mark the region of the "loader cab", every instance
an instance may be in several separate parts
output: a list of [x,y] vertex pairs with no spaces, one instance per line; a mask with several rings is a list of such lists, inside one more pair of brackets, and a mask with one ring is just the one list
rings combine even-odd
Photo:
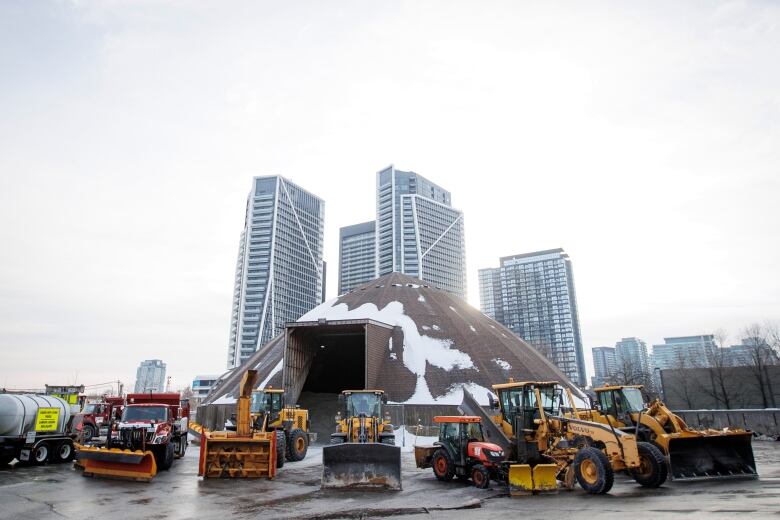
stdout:
[[619,426],[629,426],[633,425],[632,414],[638,413],[644,409],[644,402],[641,390],[642,386],[613,386],[595,389],[597,394],[600,407],[603,414],[617,421]]
[[386,403],[386,398],[383,391],[379,391],[368,390],[364,391],[344,391],[339,398],[343,405],[344,418],[366,416],[367,417],[382,418],[382,405]]
[[279,413],[283,407],[283,390],[279,389],[267,389],[263,390],[256,390],[252,392],[252,396],[250,408],[250,412],[254,414],[262,412],[269,412],[273,414]]
[[531,433],[538,428],[537,420],[541,419],[542,411],[547,415],[556,416],[560,414],[563,392],[556,382],[531,383],[527,382],[501,384],[492,386],[497,391],[499,399],[499,405],[505,420],[516,434],[520,432]]

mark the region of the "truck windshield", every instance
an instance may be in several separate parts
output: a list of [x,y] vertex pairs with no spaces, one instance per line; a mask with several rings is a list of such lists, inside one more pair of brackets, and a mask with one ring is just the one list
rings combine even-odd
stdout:
[[373,393],[357,393],[348,395],[347,406],[347,417],[354,417],[363,414],[367,416],[378,417],[381,415],[381,396]]
[[83,410],[83,413],[87,414],[91,414],[96,413],[96,409],[98,408],[98,405],[94,403],[88,403],[90,404],[86,404]]
[[122,417],[122,422],[130,422],[134,421],[141,422],[151,422],[149,421],[161,422],[166,421],[168,416],[168,408],[164,406],[129,406],[125,408]]
[[641,392],[638,388],[623,388],[622,391],[623,397],[625,398],[625,402],[624,406],[628,412],[637,412],[641,411],[644,407],[644,401]]

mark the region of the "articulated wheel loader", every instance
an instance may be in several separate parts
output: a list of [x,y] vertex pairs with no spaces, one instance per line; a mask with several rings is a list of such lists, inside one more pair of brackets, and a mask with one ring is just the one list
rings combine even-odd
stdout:
[[380,390],[346,390],[338,397],[343,406],[343,412],[339,411],[335,418],[337,425],[336,432],[331,435],[330,445],[323,448],[323,459],[322,488],[379,488],[401,490],[401,452],[400,447],[395,446],[395,437],[389,414],[382,415],[382,405],[386,403],[384,392]]
[[285,457],[287,461],[299,461],[304,459],[307,453],[308,447],[311,442],[316,442],[317,434],[309,431],[310,427],[309,420],[309,412],[296,406],[285,406],[283,389],[267,387],[262,390],[254,390],[252,394],[251,408],[252,420],[259,430],[264,423],[266,431],[280,431],[284,432],[286,448]]
[[266,423],[267,415],[260,426],[255,429],[250,410],[252,391],[258,379],[258,370],[247,370],[241,381],[237,409],[236,431],[212,431],[202,430],[198,475],[207,478],[263,478],[274,479],[277,467],[283,466],[285,450],[284,431],[268,431]]
[[[482,417],[487,439],[501,447],[507,453],[509,461],[508,481],[512,495],[557,490],[560,479],[568,489],[573,488],[575,480],[589,494],[606,494],[614,484],[614,471],[626,471],[640,484],[647,487],[659,487],[667,479],[667,469],[661,451],[651,444],[638,442],[635,436],[608,425],[562,416],[563,390],[557,382],[515,382],[510,379],[509,383],[492,385],[498,396],[498,402],[490,395],[490,407],[497,413],[490,417],[469,393],[464,390],[464,399],[459,408],[462,413]],[[569,391],[569,403],[574,402]]]
[[756,465],[752,448],[752,432],[743,429],[707,430],[696,430],[689,428],[683,420],[668,409],[664,403],[657,399],[645,407],[641,392],[642,386],[607,386],[594,389],[598,398],[598,409],[578,412],[580,418],[611,425],[617,429],[635,434],[640,441],[654,443],[667,457],[672,480],[704,480],[730,478],[757,478]]

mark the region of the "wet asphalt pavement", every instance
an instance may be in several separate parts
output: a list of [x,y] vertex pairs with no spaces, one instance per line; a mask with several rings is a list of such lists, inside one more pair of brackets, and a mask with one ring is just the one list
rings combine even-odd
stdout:
[[403,452],[403,492],[320,491],[319,487],[321,468],[321,447],[312,447],[305,461],[285,464],[274,480],[204,480],[197,477],[198,447],[191,445],[184,458],[176,461],[171,470],[160,472],[150,484],[84,477],[69,464],[0,469],[0,520],[77,519],[247,519],[379,518],[432,519],[471,518],[475,519],[518,518],[560,519],[707,518],[763,517],[780,518],[780,442],[756,441],[753,445],[761,479],[686,483],[668,482],[659,489],[644,489],[628,478],[619,476],[610,494],[599,496],[586,495],[581,489],[543,496],[509,497],[501,486],[494,485],[486,491],[460,482],[443,483],[436,480],[431,471],[414,468],[413,453]]

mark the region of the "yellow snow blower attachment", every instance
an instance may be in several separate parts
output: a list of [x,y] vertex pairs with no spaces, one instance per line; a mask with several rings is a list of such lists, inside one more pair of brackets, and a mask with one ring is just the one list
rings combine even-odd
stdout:
[[258,380],[258,370],[248,370],[243,376],[240,386],[240,395],[237,402],[236,431],[209,431],[202,428],[198,475],[207,478],[275,478],[277,466],[281,467],[284,461],[284,431],[265,432],[265,421],[267,417],[263,418],[264,424],[255,429],[252,423],[250,408],[252,391]]
[[331,445],[323,448],[323,469],[321,485],[322,489],[345,488],[367,488],[401,490],[401,448],[394,445],[395,439],[389,415],[382,415],[382,405],[386,401],[382,390],[356,390],[343,392],[340,398],[344,406],[344,415],[341,411],[336,415],[337,431],[331,435]]

